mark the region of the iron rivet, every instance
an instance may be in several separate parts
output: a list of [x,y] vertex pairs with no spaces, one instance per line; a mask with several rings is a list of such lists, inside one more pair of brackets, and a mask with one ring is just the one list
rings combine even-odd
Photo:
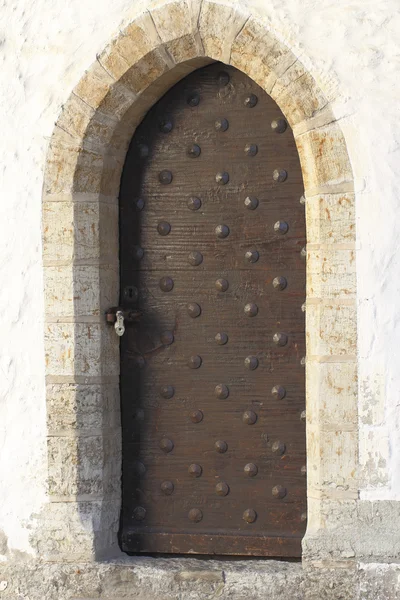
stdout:
[[251,263],[256,263],[259,259],[259,255],[258,251],[254,250],[248,250],[247,252],[246,250],[245,256],[246,260]]
[[256,476],[258,472],[258,469],[256,465],[252,463],[247,463],[244,468],[244,472],[247,476],[252,477]]
[[307,519],[307,512],[306,514],[305,512],[301,514],[300,520],[303,522],[305,522]]
[[169,120],[164,120],[160,122],[160,131],[163,133],[168,133],[172,131],[173,127],[173,125],[171,121]]
[[188,156],[192,158],[196,158],[200,156],[201,152],[201,149],[199,145],[195,144],[192,145],[192,146],[188,148],[187,153]]
[[306,357],[302,357],[301,361],[300,362],[301,366],[305,367],[306,363]]
[[191,464],[188,469],[188,473],[193,476],[197,478],[201,476],[202,474],[202,468],[200,465],[196,464]]
[[306,411],[304,410],[301,412],[300,419],[303,422],[307,421],[306,420]]
[[223,279],[217,279],[215,283],[215,286],[218,291],[223,292],[227,291],[228,287],[229,289],[229,284],[227,280]]
[[139,154],[141,158],[147,158],[149,155],[149,149],[147,145],[145,144],[139,144],[138,148],[139,150]]
[[141,199],[137,199],[135,202],[136,209],[139,211],[142,211],[144,207],[144,200],[140,198]]
[[218,131],[225,132],[229,127],[229,123],[227,119],[223,118],[222,118],[215,121],[215,129]]
[[302,197],[301,195],[300,201],[299,201],[301,205],[305,205],[306,204],[306,200],[304,194]]
[[275,333],[273,337],[273,341],[276,345],[281,346],[285,346],[288,342],[288,337],[286,334],[282,333]]
[[221,86],[225,86],[229,83],[230,79],[230,77],[228,73],[224,71],[221,71],[218,75],[218,81]]
[[281,499],[285,497],[287,493],[287,492],[286,488],[280,485],[278,485],[273,487],[272,492],[273,497]]
[[144,254],[144,250],[139,246],[134,246],[132,250],[132,255],[135,260],[140,260],[143,258]]
[[245,305],[244,310],[245,315],[249,317],[253,317],[257,315],[258,313],[258,308],[256,304],[252,303],[249,303]]
[[272,452],[273,452],[279,455],[283,455],[285,452],[286,448],[285,444],[281,441],[277,440],[279,441],[275,441],[272,445]]
[[218,238],[223,239],[227,237],[229,235],[230,231],[229,227],[226,225],[218,225],[215,229],[215,233]]
[[223,384],[218,384],[215,388],[215,394],[217,398],[222,399],[226,399],[229,395],[229,387]]
[[277,133],[281,133],[285,132],[287,128],[287,124],[286,120],[282,118],[274,119],[271,123],[271,127],[273,131]]
[[174,341],[174,336],[173,332],[169,331],[166,331],[162,333],[160,337],[162,344],[167,346],[172,344]]
[[171,183],[173,178],[171,171],[165,170],[164,170],[159,173],[159,180],[161,184],[166,185]]
[[203,517],[203,514],[201,510],[197,508],[196,508],[189,510],[188,516],[189,520],[196,523],[201,521]]
[[198,105],[200,101],[200,97],[198,93],[193,93],[188,97],[187,101],[188,105],[192,107],[198,106]]
[[134,466],[133,465],[134,470],[137,475],[144,475],[145,471],[146,473],[146,468],[144,464],[143,463],[139,461],[135,461]]
[[146,513],[146,509],[142,507],[138,506],[140,507],[135,507],[135,509],[133,511],[133,519],[136,521],[142,521],[145,519]]
[[229,174],[226,172],[220,172],[216,174],[215,179],[218,184],[224,185],[228,183],[229,181]]
[[173,397],[175,392],[174,387],[170,385],[164,385],[166,386],[161,386],[159,392],[162,398],[169,399]]
[[220,332],[222,333],[217,333],[215,337],[215,341],[220,345],[225,345],[228,341],[228,336],[226,333]]
[[282,169],[275,169],[273,172],[273,180],[280,183],[285,181],[286,180],[288,175],[286,170]]
[[203,257],[201,253],[196,251],[192,251],[188,256],[188,259],[189,263],[193,266],[199,266],[203,261]]
[[301,468],[301,475],[305,476],[307,472],[307,468],[306,465],[303,465]]
[[249,196],[245,198],[244,203],[245,207],[250,210],[254,210],[258,207],[259,203],[258,199],[254,197]]
[[161,279],[160,280],[159,284],[162,291],[167,292],[171,291],[173,289],[174,285],[174,284],[173,280],[169,277],[165,277]]
[[227,496],[229,493],[230,489],[228,485],[224,482],[220,482],[216,484],[215,490],[217,495],[222,496]]
[[215,442],[215,450],[219,453],[224,453],[227,451],[228,447],[227,443],[225,441],[219,440]]
[[190,303],[187,305],[187,309],[188,315],[192,318],[197,318],[201,313],[201,308],[199,304],[195,303]]
[[157,230],[160,235],[165,236],[169,234],[171,230],[171,225],[167,222],[163,221],[159,223],[157,227]]
[[302,258],[306,258],[307,256],[307,252],[306,247],[303,247],[300,253],[300,254]]
[[255,107],[258,101],[258,99],[256,95],[254,94],[250,94],[250,95],[246,97],[244,101],[244,105],[249,108],[251,108]]
[[201,200],[197,197],[192,197],[188,200],[187,204],[188,208],[193,211],[197,211],[201,206],[202,204]]
[[159,443],[159,445],[160,449],[164,451],[166,453],[168,453],[172,451],[174,447],[173,441],[167,438],[162,438]]
[[257,516],[257,512],[252,509],[246,509],[243,514],[243,520],[244,520],[248,523],[252,523],[256,520]]
[[203,419],[203,412],[200,410],[195,410],[190,413],[190,420],[194,423],[198,423],[202,421]]
[[282,400],[286,395],[286,391],[284,387],[279,385],[277,385],[272,388],[271,393],[274,398],[278,400]]
[[287,222],[283,221],[277,221],[274,225],[274,230],[275,232],[283,235],[287,233],[289,229],[289,226]]
[[172,494],[174,490],[174,484],[170,481],[166,481],[162,482],[160,487],[162,492],[166,495],[168,496]]
[[202,358],[200,356],[196,355],[195,356],[191,356],[188,361],[188,366],[193,369],[197,369],[201,366],[202,362]]
[[257,416],[255,412],[250,410],[248,410],[244,412],[242,418],[243,423],[250,425],[255,424],[257,420]]
[[253,356],[249,356],[245,358],[244,363],[247,369],[248,368],[250,370],[254,370],[258,367],[259,363],[257,357]]
[[139,293],[138,289],[134,286],[126,286],[124,289],[123,296],[124,294],[124,299],[129,302],[134,302],[138,299]]
[[254,157],[258,152],[258,146],[255,144],[246,144],[245,148],[244,149],[245,154],[248,156]]
[[278,276],[273,279],[273,286],[276,290],[280,290],[280,291],[284,290],[287,286],[287,281],[285,277],[281,276]]

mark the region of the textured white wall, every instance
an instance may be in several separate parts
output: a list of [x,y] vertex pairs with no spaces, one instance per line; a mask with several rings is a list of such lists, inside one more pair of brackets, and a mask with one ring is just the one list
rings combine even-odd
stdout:
[[[0,529],[9,537],[9,547],[28,552],[29,523],[44,501],[46,469],[42,275],[41,268],[41,190],[47,143],[62,105],[83,73],[118,29],[146,3],[123,0],[71,0],[67,3],[60,0],[9,0],[2,6],[0,55],[2,78],[0,104],[2,111],[0,145],[2,216],[0,220],[0,484]],[[360,397],[360,449],[361,497],[365,499],[400,499],[400,348],[398,227],[400,222],[400,121],[399,116],[400,6],[396,0],[253,0],[248,3],[301,58],[332,102],[336,116],[340,117],[357,183],[357,218]]]

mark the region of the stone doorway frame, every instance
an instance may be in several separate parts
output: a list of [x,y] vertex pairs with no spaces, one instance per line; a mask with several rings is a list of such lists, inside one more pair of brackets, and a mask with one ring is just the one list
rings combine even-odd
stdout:
[[303,557],[313,561],[343,557],[340,539],[340,523],[358,499],[357,348],[354,195],[352,171],[345,140],[328,99],[295,54],[250,10],[208,0],[174,0],[152,5],[140,14],[111,42],[83,76],[66,103],[53,131],[47,156],[43,197],[43,255],[45,278],[45,338],[48,429],[48,501],[40,533],[35,533],[42,561],[99,561],[119,555],[117,536],[120,507],[119,345],[117,336],[105,322],[104,311],[118,302],[119,288],[118,255],[118,201],[120,178],[129,142],[146,112],[169,88],[192,71],[213,61],[221,61],[243,71],[267,92],[279,106],[292,127],[300,157],[305,187],[307,232],[306,358],[308,499],[308,527],[303,543]]

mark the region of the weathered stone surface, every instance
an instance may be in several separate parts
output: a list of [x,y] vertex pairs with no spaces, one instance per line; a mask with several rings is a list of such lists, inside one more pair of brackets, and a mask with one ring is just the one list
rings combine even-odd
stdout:
[[160,46],[147,54],[141,59],[133,64],[124,74],[121,78],[121,83],[136,94],[140,94],[155,82],[159,77],[168,72],[173,65],[171,59],[162,46]]
[[117,81],[135,64],[137,64],[142,58],[150,53],[160,44],[160,40],[149,12],[145,12],[137,18],[122,32],[109,45],[99,57],[99,62],[112,77]]
[[307,320],[306,332],[307,354],[325,356],[332,355],[348,355],[355,356],[357,347],[357,330],[356,307],[355,305],[350,306],[337,304],[307,304],[306,316]]
[[105,263],[110,262],[115,262],[118,255],[118,207],[114,204],[103,202],[45,202],[43,206],[43,256],[46,261],[69,261],[76,260],[80,261],[98,259]]
[[[250,17],[232,43],[230,63],[231,64],[244,72],[269,93],[273,89],[278,77],[277,70],[279,70],[279,65],[284,63],[286,68],[291,64],[296,61],[295,55],[283,44],[278,42],[271,32],[266,30],[265,26],[253,17]],[[286,115],[286,107],[282,105],[280,107]],[[275,99],[274,93],[272,96]]]
[[341,249],[336,247],[320,249],[311,249],[307,245],[307,298],[319,298],[344,299],[351,300],[355,299],[356,289],[356,273],[355,275],[356,263],[355,250]]
[[348,363],[331,363],[327,362],[323,363],[311,360],[307,362],[306,373],[307,407],[307,420],[312,423],[319,423],[323,425],[357,427],[357,365],[355,361]]
[[[306,194],[310,196],[318,192],[319,187],[337,186],[352,182],[352,172],[347,153],[343,149],[347,146],[340,128],[336,122],[331,124],[308,132],[298,137],[296,141],[300,157]],[[331,191],[339,191],[334,189]]]
[[47,373],[52,376],[72,377],[98,377],[104,375],[118,376],[119,368],[119,341],[112,328],[105,324],[71,323],[47,323],[45,327],[45,357]]
[[312,244],[317,243],[345,243],[354,242],[356,237],[355,224],[355,199],[354,194],[339,194],[335,195],[323,194],[307,198],[306,205],[307,242]]
[[55,496],[59,498],[63,496],[71,497],[89,497],[93,495],[99,497],[114,495],[118,498],[120,485],[120,473],[121,457],[120,436],[119,431],[112,434],[108,433],[103,435],[82,435],[78,437],[48,437],[48,490],[51,497]]
[[47,319],[78,318],[88,316],[102,318],[107,309],[117,304],[119,284],[119,273],[116,265],[99,267],[93,265],[73,267],[69,266],[62,266],[46,267],[44,271],[46,304],[45,309]]
[[249,15],[245,10],[214,2],[208,0],[204,0],[202,4],[199,20],[199,30],[204,49],[205,55],[215,60],[229,63],[232,43],[239,32],[245,23]]
[[118,384],[97,384],[87,385],[70,383],[68,384],[47,384],[46,396],[47,400],[47,425],[49,435],[59,435],[66,432],[78,434],[85,433],[99,433],[103,431],[120,430],[120,397]]

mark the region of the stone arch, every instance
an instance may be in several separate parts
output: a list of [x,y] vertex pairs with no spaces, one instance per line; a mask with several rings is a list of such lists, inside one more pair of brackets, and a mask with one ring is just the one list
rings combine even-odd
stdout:
[[[117,337],[105,323],[104,310],[118,303],[118,198],[120,177],[130,139],[145,113],[171,86],[196,68],[216,60],[228,63],[246,73],[277,102],[293,129],[303,170],[307,217],[307,352],[308,528],[304,543],[305,557],[340,556],[340,531],[334,528],[358,497],[357,476],[356,307],[355,294],[355,229],[353,179],[345,139],[324,93],[296,55],[250,12],[211,0],[174,0],[157,4],[140,14],[111,42],[83,76],[63,108],[52,135],[47,156],[43,197],[43,254],[45,274],[45,325],[48,422],[49,500],[46,530],[41,545],[45,558],[87,559],[111,556],[116,551],[120,495],[119,350]],[[55,533],[67,519],[73,534],[57,546]]]

